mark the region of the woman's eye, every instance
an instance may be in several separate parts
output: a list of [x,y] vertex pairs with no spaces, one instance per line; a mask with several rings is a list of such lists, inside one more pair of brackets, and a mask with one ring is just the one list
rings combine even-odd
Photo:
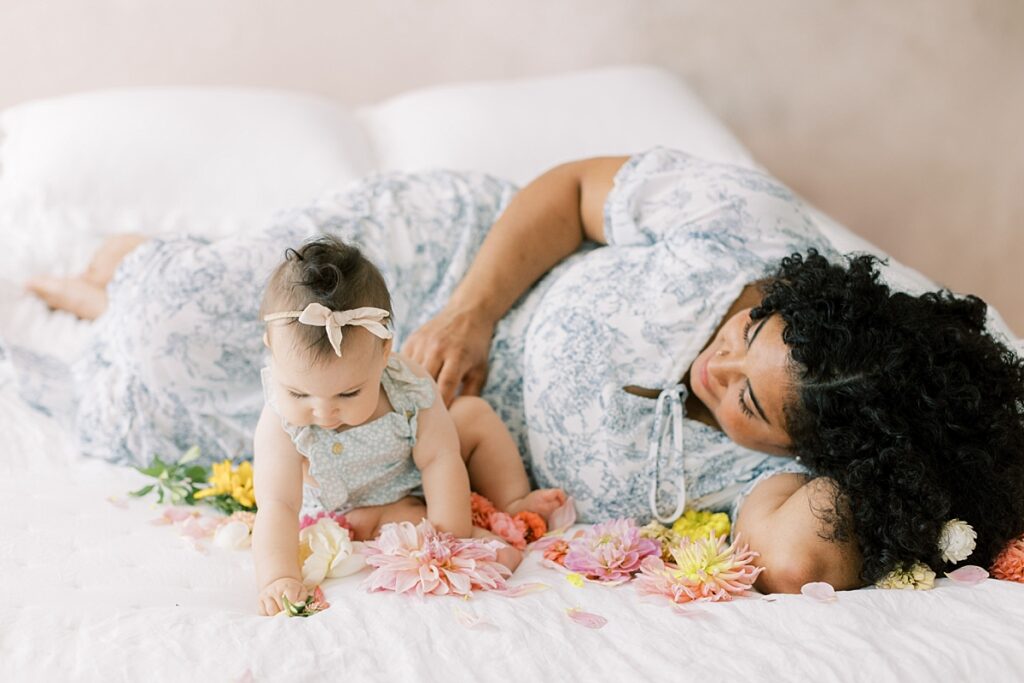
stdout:
[[738,401],[742,412],[749,418],[754,418],[754,413],[749,407],[744,400],[742,394],[741,394]]

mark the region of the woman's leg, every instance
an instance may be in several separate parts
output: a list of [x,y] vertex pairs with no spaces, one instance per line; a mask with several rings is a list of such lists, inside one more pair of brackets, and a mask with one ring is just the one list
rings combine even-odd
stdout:
[[121,261],[133,250],[149,238],[135,234],[121,234],[107,239],[98,249],[86,270],[74,277],[60,277],[42,276],[30,279],[26,284],[27,288],[42,299],[53,309],[68,311],[83,319],[92,320],[98,317],[106,310],[108,303],[106,289]]
[[766,568],[754,585],[762,592],[797,593],[805,583],[818,581],[827,582],[837,589],[853,589],[863,585],[860,575],[862,560],[855,542],[851,540],[841,542],[828,540],[832,528],[818,516],[834,509],[833,486],[829,479],[810,479],[800,474],[785,473],[770,477],[757,484],[743,504],[735,524],[736,533],[755,551],[760,554],[759,564]]

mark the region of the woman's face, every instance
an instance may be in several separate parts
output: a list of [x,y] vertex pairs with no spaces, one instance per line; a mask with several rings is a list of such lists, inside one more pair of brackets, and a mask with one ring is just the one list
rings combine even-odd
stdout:
[[698,356],[690,367],[689,376],[692,393],[706,406],[722,430],[737,444],[758,451],[781,455],[789,454],[790,439],[784,428],[783,406],[793,394],[789,349],[782,340],[783,320],[776,314],[754,322],[749,308],[740,311],[724,323],[710,343]]
[[289,328],[268,331],[272,340],[270,365],[279,412],[286,421],[298,426],[314,425],[331,430],[363,424],[372,418],[378,407],[381,388],[381,375],[387,363],[390,347],[390,340],[381,343],[375,336],[359,328],[345,327],[345,340],[342,357],[330,356],[311,365],[306,354],[296,349]]

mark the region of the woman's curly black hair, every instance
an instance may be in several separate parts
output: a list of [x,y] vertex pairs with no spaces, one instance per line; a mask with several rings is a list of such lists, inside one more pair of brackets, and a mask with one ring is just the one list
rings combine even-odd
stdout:
[[833,508],[819,513],[833,528],[831,539],[855,538],[863,555],[862,579],[872,584],[892,570],[921,561],[937,571],[948,569],[937,546],[942,526],[953,517],[970,523],[978,534],[976,550],[966,562],[987,567],[1007,542],[1024,531],[1024,361],[985,329],[986,304],[978,298],[941,291],[916,296],[892,291],[880,279],[875,256],[848,256],[846,265],[833,264],[813,250],[783,259],[774,277],[763,286],[764,299],[751,313],[756,320],[777,313],[784,321],[783,340],[790,349],[797,385],[796,396],[785,412],[794,452],[817,476],[829,477],[838,484]]

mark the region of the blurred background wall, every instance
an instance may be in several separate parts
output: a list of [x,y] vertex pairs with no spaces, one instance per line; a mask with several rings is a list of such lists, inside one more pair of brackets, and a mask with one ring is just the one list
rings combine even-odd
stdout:
[[381,0],[0,0],[0,108],[30,99],[101,87],[143,85],[240,84],[314,91],[351,104],[371,102],[406,89],[445,82],[536,75],[601,65],[655,62],[684,76],[769,170],[841,222],[952,289],[977,293],[998,307],[1018,334],[1024,334],[1024,39],[1024,4],[1018,0],[768,0],[759,3],[740,0]]

